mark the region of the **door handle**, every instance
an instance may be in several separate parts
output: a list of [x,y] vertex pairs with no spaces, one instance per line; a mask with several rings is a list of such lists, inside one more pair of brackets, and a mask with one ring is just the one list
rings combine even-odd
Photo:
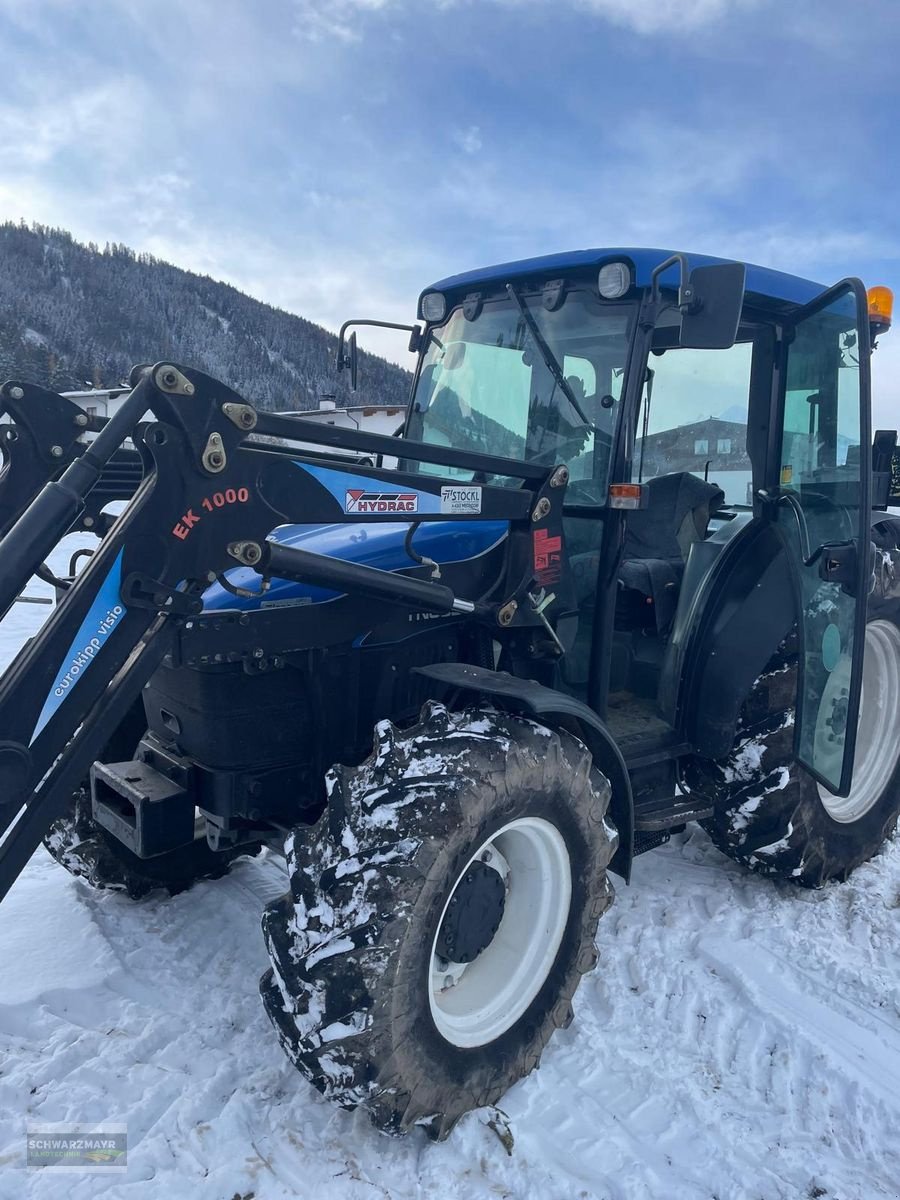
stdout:
[[819,561],[819,577],[825,581],[841,584],[845,589],[856,582],[857,564],[857,551],[856,542],[850,541],[823,543],[814,553],[807,565]]

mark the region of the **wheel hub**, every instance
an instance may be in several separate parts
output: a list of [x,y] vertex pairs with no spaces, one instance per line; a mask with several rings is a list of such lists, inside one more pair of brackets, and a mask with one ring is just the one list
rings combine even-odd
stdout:
[[454,1046],[473,1047],[487,1044],[516,1023],[543,986],[555,960],[569,917],[572,894],[572,878],[568,849],[560,831],[547,819],[531,816],[515,818],[482,843],[456,878],[435,933],[427,974],[430,1011],[438,1033]]
[[496,869],[481,860],[470,864],[451,897],[436,943],[437,953],[448,962],[469,964],[491,943],[504,914],[506,892],[503,877]]

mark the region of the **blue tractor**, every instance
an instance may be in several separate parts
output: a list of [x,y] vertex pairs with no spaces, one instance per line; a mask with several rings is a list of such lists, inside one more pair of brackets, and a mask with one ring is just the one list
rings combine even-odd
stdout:
[[[319,1092],[395,1134],[420,1124],[437,1138],[534,1068],[554,1030],[570,1023],[575,987],[596,962],[595,931],[613,896],[610,872],[628,881],[633,857],[700,821],[723,852],[756,870],[811,888],[841,878],[879,851],[900,810],[900,521],[887,511],[897,489],[894,431],[870,431],[870,353],[890,323],[890,294],[848,278],[832,288],[755,266],[658,250],[596,249],[510,263],[448,278],[423,291],[409,341],[417,360],[406,424],[399,440],[263,412],[206,374],[169,362],[134,369],[131,395],[107,422],[40,388],[13,381],[1,389],[10,424],[0,485],[0,611],[6,611],[68,530],[90,528],[104,536],[82,570],[57,580],[59,605],[0,680],[0,895],[7,890],[41,841],[64,867],[93,884],[139,897],[158,887],[178,892],[268,845],[286,858],[287,889],[262,918],[271,965],[260,982],[264,1006],[287,1053]],[[339,336],[338,366],[357,378],[356,340],[349,321]],[[102,500],[131,495],[118,519],[104,517]],[[135,488],[125,440],[136,445],[142,482]]]

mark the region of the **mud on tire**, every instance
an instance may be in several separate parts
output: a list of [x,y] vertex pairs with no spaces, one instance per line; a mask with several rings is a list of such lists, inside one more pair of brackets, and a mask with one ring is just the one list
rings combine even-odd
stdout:
[[[718,764],[694,760],[685,774],[685,783],[693,795],[701,795],[716,806],[715,816],[702,823],[721,852],[754,870],[814,889],[833,879],[845,880],[856,867],[872,858],[895,829],[900,811],[900,758],[886,775],[882,789],[870,807],[855,820],[835,820],[823,802],[816,781],[794,760],[794,728],[799,667],[797,635],[792,634],[773,657],[742,708],[736,740],[731,754]],[[882,630],[900,628],[900,602],[870,602],[869,623],[882,622]],[[897,734],[883,746],[886,754],[897,751]],[[864,704],[861,720],[865,721],[870,710]]]
[[[346,1108],[365,1106],[378,1128],[399,1135],[418,1122],[434,1137],[445,1137],[465,1111],[495,1102],[515,1082],[535,1068],[552,1033],[572,1020],[571,1000],[582,975],[595,965],[594,930],[614,897],[606,871],[618,837],[605,818],[610,788],[580,741],[515,716],[475,709],[458,714],[428,703],[417,725],[402,733],[388,722],[378,724],[373,754],[359,768],[336,767],[328,775],[329,807],[316,826],[297,829],[286,845],[291,890],[264,912],[263,929],[272,964],[260,982],[265,1006],[289,1058],[323,1095]],[[533,999],[513,1024],[484,1044],[460,1046],[442,1035],[432,1014],[429,968],[446,905],[478,849],[517,820],[550,824],[561,836],[571,869],[571,899],[556,952]]]

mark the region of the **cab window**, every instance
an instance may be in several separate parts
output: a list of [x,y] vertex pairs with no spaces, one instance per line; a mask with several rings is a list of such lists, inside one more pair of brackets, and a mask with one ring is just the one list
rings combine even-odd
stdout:
[[672,348],[651,355],[633,461],[633,481],[646,481],[656,476],[687,471],[722,487],[728,505],[751,504],[752,469],[747,447],[747,428],[753,343],[739,342],[725,350],[700,350]]

